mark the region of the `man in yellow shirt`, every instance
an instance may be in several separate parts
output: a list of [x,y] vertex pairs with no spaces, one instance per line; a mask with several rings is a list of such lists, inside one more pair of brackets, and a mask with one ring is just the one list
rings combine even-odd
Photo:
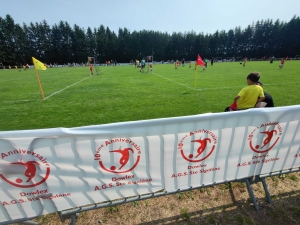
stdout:
[[238,101],[238,110],[242,110],[251,108],[255,107],[256,103],[259,102],[260,102],[265,98],[263,90],[260,86],[256,85],[260,77],[260,74],[257,72],[251,72],[247,77],[247,82],[248,86],[242,89],[234,99],[234,102]]

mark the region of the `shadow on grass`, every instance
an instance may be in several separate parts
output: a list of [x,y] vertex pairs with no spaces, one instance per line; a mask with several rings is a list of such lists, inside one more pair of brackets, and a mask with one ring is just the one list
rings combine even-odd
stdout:
[[266,198],[256,198],[260,209],[256,211],[252,202],[249,197],[247,200],[236,200],[232,187],[230,186],[229,190],[232,201],[232,204],[221,205],[216,207],[208,208],[191,212],[181,212],[180,215],[141,223],[138,225],[149,225],[166,224],[175,225],[212,224],[254,224],[263,225],[270,224],[274,225],[289,224],[300,224],[300,190],[284,193],[274,196],[272,196],[273,204],[269,204]]

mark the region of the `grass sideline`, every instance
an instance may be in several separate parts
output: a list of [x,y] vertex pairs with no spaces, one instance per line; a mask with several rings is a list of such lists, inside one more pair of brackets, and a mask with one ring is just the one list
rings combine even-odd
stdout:
[[272,95],[276,106],[300,105],[300,100],[298,96],[299,91],[300,61],[287,61],[283,69],[279,69],[277,60],[272,65],[268,61],[248,62],[244,68],[238,62],[216,63],[212,66],[208,65],[207,70],[203,72],[200,66],[195,87],[195,74],[194,65],[190,68],[181,66],[176,70],[173,65],[168,65],[155,64],[153,73],[142,73],[133,66],[100,67],[100,75],[90,76],[88,67],[65,68],[51,68],[45,71],[38,71],[46,99],[42,99],[34,69],[28,71],[8,70],[0,70],[0,88],[1,94],[0,99],[1,105],[0,112],[1,116],[0,127],[1,131],[37,129],[60,127],[75,127],[119,122],[183,116],[212,112],[221,112],[232,103],[233,99],[246,84],[246,76],[251,72],[256,71],[260,72],[265,91]]
[[[287,61],[283,69],[279,70],[279,62],[271,63],[267,62],[247,62],[246,67],[242,67],[239,63],[215,63],[211,68],[209,64],[206,72],[199,70],[196,86],[194,89],[195,68],[179,67],[176,71],[173,65],[154,65],[154,73],[144,74],[132,66],[100,67],[101,73],[90,78],[88,67],[70,68],[55,68],[39,72],[46,99],[42,101],[34,70],[25,71],[7,70],[0,70],[1,114],[0,125],[2,131],[8,130],[35,129],[58,127],[72,127],[129,121],[182,116],[198,114],[209,112],[222,112],[231,102],[240,89],[246,86],[246,75],[253,71],[261,72],[261,80],[264,84],[264,89],[272,95],[276,106],[283,106],[300,104],[299,94],[299,71],[300,61]],[[77,224],[140,224],[146,225],[167,224],[189,225],[200,224],[299,224],[300,214],[300,173],[293,173],[284,177],[278,176],[266,179],[274,204],[270,205],[266,202],[262,185],[258,184],[252,185],[261,210],[256,212],[249,198],[245,184],[239,182],[198,189],[192,191],[85,212],[80,214]],[[62,223],[55,212],[35,219],[42,225],[51,224],[69,224],[70,220]]]
[[[300,172],[290,174],[265,178],[272,198],[273,204],[268,203],[264,194],[264,189],[261,183],[251,185],[260,208],[259,212],[254,209],[252,201],[249,197],[245,183],[237,182],[227,183],[211,187],[201,188],[186,192],[123,204],[84,212],[79,214],[76,224],[81,225],[93,225],[97,224],[108,225],[132,225],[136,224],[143,225],[160,225],[164,224],[175,225],[257,225],[280,225],[284,224],[295,225],[300,225],[300,192],[299,188],[300,182]],[[52,213],[47,215],[41,216],[33,220],[42,225],[55,225],[59,224],[66,225],[70,225],[70,219],[61,224],[57,213]]]

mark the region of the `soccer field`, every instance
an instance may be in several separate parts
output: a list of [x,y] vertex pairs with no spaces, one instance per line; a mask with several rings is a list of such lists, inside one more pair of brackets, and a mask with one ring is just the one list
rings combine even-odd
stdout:
[[225,107],[229,106],[239,91],[247,85],[246,77],[250,72],[257,71],[261,73],[261,81],[264,85],[264,90],[272,95],[276,106],[300,105],[299,91],[300,77],[300,61],[286,61],[283,69],[279,70],[279,60],[270,65],[269,61],[247,62],[245,68],[238,62],[214,63],[213,67],[209,64],[207,70],[203,72],[199,66],[197,77],[193,63],[192,68],[179,66],[177,70],[171,64],[155,64],[153,73],[142,73],[131,65],[111,67],[99,66],[100,73],[94,76],[89,76],[89,67],[63,68],[50,68],[45,71],[39,71],[39,75],[45,96],[44,100],[42,99],[34,69],[28,71],[8,70],[0,70],[0,89],[1,93],[0,100],[1,104],[0,113],[0,127],[1,131],[36,129],[60,127],[75,127],[119,122],[183,116],[212,112],[223,112]]

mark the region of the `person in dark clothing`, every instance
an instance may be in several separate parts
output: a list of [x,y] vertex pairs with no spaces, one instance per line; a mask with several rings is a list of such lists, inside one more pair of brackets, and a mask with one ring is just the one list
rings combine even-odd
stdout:
[[[264,91],[265,98],[260,102],[257,102],[255,106],[256,108],[267,107],[274,107],[274,102],[272,96],[268,93]],[[264,85],[259,81],[258,80],[257,85],[262,87]]]

